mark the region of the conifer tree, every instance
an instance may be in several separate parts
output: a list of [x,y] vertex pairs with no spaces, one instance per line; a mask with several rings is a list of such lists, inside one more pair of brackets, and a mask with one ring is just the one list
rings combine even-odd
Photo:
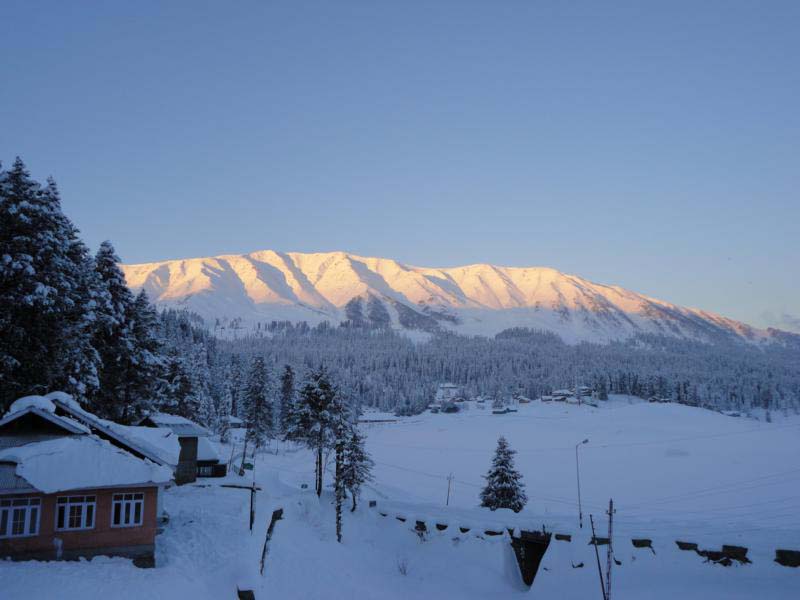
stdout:
[[351,512],[355,511],[357,506],[357,500],[360,495],[360,491],[363,484],[372,481],[372,468],[374,464],[365,447],[365,438],[361,435],[356,427],[352,427],[344,448],[344,464],[343,479],[346,489],[350,492],[352,499]]
[[305,382],[299,391],[297,404],[288,433],[288,439],[302,442],[315,452],[315,489],[318,496],[322,494],[323,482],[323,452],[331,446],[334,440],[333,424],[338,390],[331,382],[328,372],[323,366],[318,369],[310,372]]
[[294,372],[290,365],[285,365],[283,374],[281,376],[281,388],[278,421],[279,432],[285,440],[291,427],[292,415],[295,403]]
[[163,341],[160,336],[157,312],[150,302],[146,292],[142,288],[131,306],[127,317],[131,334],[131,359],[127,376],[127,385],[130,386],[128,411],[132,417],[138,416],[144,411],[160,405],[162,400],[160,396],[164,387],[167,363],[163,351]]
[[22,161],[18,157],[10,171],[0,171],[0,314],[0,409],[21,395],[64,389],[82,400],[97,387],[98,356],[91,344],[91,334],[95,318],[94,308],[99,290],[91,270],[91,259],[74,226],[62,212],[57,188],[51,179],[44,189],[31,178]]
[[347,485],[345,456],[347,443],[352,434],[353,426],[349,409],[342,394],[338,393],[331,404],[330,412],[331,418],[331,428],[333,435],[333,445],[335,456],[335,477],[334,482],[336,525],[337,542],[342,542],[342,509],[346,496]]
[[229,390],[231,401],[231,415],[241,418],[245,415],[242,399],[245,386],[242,370],[241,360],[238,353],[231,354],[229,369]]
[[101,357],[100,386],[96,395],[93,399],[93,410],[99,415],[116,421],[132,419],[133,387],[129,378],[133,369],[135,346],[133,337],[132,324],[129,319],[132,314],[134,299],[125,281],[124,276],[118,265],[120,261],[111,242],[106,241],[101,244],[95,258],[95,269],[106,292],[105,301],[98,309],[98,326],[94,343]]
[[218,429],[221,443],[228,443],[230,440],[230,435],[231,399],[230,386],[226,383],[222,396],[218,413],[219,419],[219,424]]
[[253,443],[256,449],[262,447],[272,432],[272,424],[273,420],[272,409],[269,397],[270,391],[270,384],[263,357],[258,356],[253,359],[248,379],[246,398],[248,408],[246,418],[247,429],[246,442]]
[[513,456],[516,452],[509,447],[506,438],[501,436],[498,441],[491,468],[485,476],[486,485],[481,494],[481,505],[490,509],[507,508],[519,513],[527,502],[527,497],[524,491],[524,485],[521,481],[522,477],[515,469]]

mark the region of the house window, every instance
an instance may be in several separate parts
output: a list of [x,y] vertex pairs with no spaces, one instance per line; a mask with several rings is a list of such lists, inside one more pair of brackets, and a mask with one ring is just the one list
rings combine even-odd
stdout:
[[56,523],[56,530],[71,530],[90,529],[94,528],[94,524],[96,509],[96,496],[71,496],[57,498]]
[[0,538],[32,536],[38,534],[41,500],[38,498],[16,498],[0,500]]
[[144,503],[144,493],[128,493],[126,494],[114,494],[112,500],[112,527],[131,527],[141,525],[143,521]]
[[197,470],[197,474],[200,476],[209,477],[213,475],[213,466],[199,466]]

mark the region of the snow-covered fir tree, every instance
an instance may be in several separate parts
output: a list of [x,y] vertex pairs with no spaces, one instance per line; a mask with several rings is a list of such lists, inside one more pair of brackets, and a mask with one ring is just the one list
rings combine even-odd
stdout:
[[258,356],[253,359],[248,378],[246,393],[247,410],[245,422],[247,428],[246,441],[257,448],[261,448],[272,435],[273,431],[273,416],[269,375],[263,357]]
[[362,486],[372,480],[372,470],[374,463],[366,450],[365,439],[360,433],[357,426],[352,427],[344,448],[344,464],[343,477],[344,485],[351,495],[352,501],[351,512],[356,510],[358,500]]
[[521,480],[522,476],[515,470],[513,457],[516,452],[510,448],[505,437],[501,436],[498,441],[491,468],[485,476],[486,484],[480,495],[482,506],[495,510],[499,508],[507,508],[519,513],[528,501],[524,489],[524,485]]
[[231,406],[231,394],[229,385],[225,385],[222,397],[221,396],[218,412],[219,423],[217,431],[218,430],[220,442],[227,443],[230,441],[230,428]]
[[92,344],[96,305],[102,294],[92,270],[92,261],[74,226],[62,212],[58,192],[52,180],[43,188],[31,178],[23,162],[18,157],[10,171],[0,171],[0,314],[0,408],[4,408],[18,396],[62,389],[72,393],[81,401],[97,389],[99,357]]
[[235,353],[231,355],[228,370],[228,390],[231,400],[231,415],[241,418],[244,416],[242,397],[245,387],[245,380],[243,376],[242,366],[239,354]]
[[315,455],[315,489],[318,496],[322,494],[323,482],[323,455],[326,449],[330,448],[334,441],[334,426],[336,415],[336,408],[338,389],[331,381],[329,373],[324,366],[310,372],[298,393],[298,398],[287,434],[287,439],[300,442],[314,451]]
[[290,365],[285,365],[281,378],[281,387],[279,400],[278,421],[279,434],[285,439],[291,426],[295,404],[295,383],[294,372]]
[[124,275],[118,265],[120,261],[110,241],[103,241],[95,257],[95,268],[106,293],[106,302],[99,306],[98,313],[99,318],[94,343],[101,357],[100,385],[96,395],[92,399],[92,409],[98,415],[114,420],[126,421],[134,416],[131,409],[135,402],[130,377],[133,368],[135,347],[133,336],[132,324],[129,320],[131,315],[134,298],[125,281]]

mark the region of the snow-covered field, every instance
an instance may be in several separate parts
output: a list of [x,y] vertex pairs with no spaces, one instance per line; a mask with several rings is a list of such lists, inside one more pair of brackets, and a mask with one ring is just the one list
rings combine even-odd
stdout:
[[[0,563],[0,598],[178,598],[207,599],[232,598],[237,584],[255,589],[257,598],[500,598],[517,596],[584,599],[600,597],[593,546],[589,545],[588,514],[593,514],[602,536],[607,532],[607,500],[613,496],[616,507],[614,541],[619,566],[614,566],[614,598],[797,598],[800,593],[800,571],[773,563],[775,548],[800,549],[800,421],[794,416],[767,423],[669,404],[649,404],[618,397],[596,408],[558,403],[522,405],[517,413],[495,415],[474,405],[458,415],[429,414],[401,419],[376,413],[365,414],[365,419],[392,421],[362,425],[375,462],[375,483],[366,490],[359,511],[345,514],[343,545],[336,544],[330,493],[320,500],[301,484],[313,484],[313,460],[307,451],[289,448],[259,457],[255,477],[263,489],[258,495],[255,533],[248,532],[248,492],[219,487],[220,479],[168,490],[164,505],[171,518],[158,540],[158,568],[141,571],[122,559],[96,559],[88,563]],[[477,508],[480,485],[500,433],[508,438],[527,487],[529,504],[520,515],[504,515]],[[479,537],[479,529],[503,524],[572,533],[572,543],[553,541],[530,591],[522,586],[506,537]],[[752,564],[727,567],[707,563],[697,554],[678,550],[674,540],[698,542],[701,548],[718,549],[723,543],[747,546]],[[285,508],[285,518],[276,525],[263,577],[257,569],[269,514],[278,506]],[[578,528],[574,445],[587,437],[590,442],[579,449],[585,527]],[[412,530],[416,518],[451,524],[447,530],[430,532],[423,542]],[[632,548],[630,537],[651,537],[655,551]],[[445,503],[449,473],[453,474],[449,508]],[[455,525],[474,527],[469,533],[459,533]],[[369,499],[377,499],[378,509],[366,507]],[[409,518],[405,523],[394,518],[398,513]],[[235,474],[226,480],[242,482]]]

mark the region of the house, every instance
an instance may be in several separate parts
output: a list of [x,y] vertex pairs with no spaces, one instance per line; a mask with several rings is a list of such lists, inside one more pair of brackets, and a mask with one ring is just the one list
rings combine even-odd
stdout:
[[101,555],[131,557],[139,566],[153,566],[161,490],[172,480],[172,470],[146,459],[138,458],[92,433],[88,427],[69,417],[56,414],[55,404],[48,397],[35,396],[17,400],[0,422],[0,556],[20,560],[71,559]]
[[125,426],[101,418],[85,410],[70,396],[62,392],[53,392],[44,397],[55,406],[55,415],[66,417],[85,426],[93,434],[140,459],[146,459],[159,465],[166,466],[173,470],[175,482],[179,485],[194,482],[197,476],[197,438],[192,436],[183,437],[174,435],[171,431],[159,431],[147,427]]
[[227,418],[229,429],[245,429],[245,424],[243,420],[233,415],[229,415]]
[[[181,441],[181,458],[179,463],[184,463],[184,468],[191,468],[189,464],[193,459],[195,466],[195,477],[224,477],[227,473],[227,463],[221,462],[218,452],[210,440],[210,431],[204,427],[182,416],[153,412],[139,422],[140,427],[161,429],[169,431]],[[192,444],[197,449],[191,449]]]
[[435,401],[440,404],[450,401],[456,401],[460,400],[463,401],[463,394],[461,388],[455,384],[447,383],[443,383],[438,386],[435,396]]

